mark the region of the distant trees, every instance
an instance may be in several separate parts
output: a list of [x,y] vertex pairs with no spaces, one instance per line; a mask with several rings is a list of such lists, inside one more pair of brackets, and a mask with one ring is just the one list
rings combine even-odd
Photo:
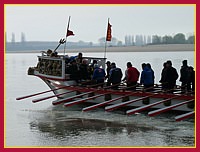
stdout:
[[196,43],[195,42],[195,36],[193,35],[194,36],[189,36],[188,40],[187,38],[187,43],[192,44]]
[[[126,35],[124,41],[119,40],[115,37],[112,38],[110,42],[109,40],[107,43],[108,46],[124,46],[122,45],[129,46],[139,46],[148,45],[167,44],[194,44],[195,42],[195,36],[193,35],[187,36],[187,39],[186,36],[182,33],[178,33],[172,36],[170,35],[161,36],[157,35],[151,35],[153,36],[147,35],[148,36],[142,35]],[[73,45],[82,46],[99,46],[97,45],[104,46],[105,44],[106,38],[104,37],[102,37],[98,39],[98,42],[100,43],[94,44],[92,43],[94,42],[85,42],[83,41],[73,42]],[[25,34],[24,32],[21,32],[21,39],[20,43],[24,44],[23,45],[27,43],[26,39]],[[10,42],[14,44],[18,43],[15,39],[15,33],[12,33],[11,37]],[[7,37],[7,33],[5,33],[5,40],[7,44],[8,42]]]
[[162,38],[162,43],[167,44],[172,44],[173,42],[173,37],[171,36],[167,36],[167,35],[163,37]]
[[186,42],[185,35],[181,33],[179,33],[175,35],[173,39],[173,43],[178,44],[184,44]]
[[125,46],[129,46],[133,45],[140,46],[148,44],[152,45],[161,44],[194,44],[195,42],[195,36],[193,35],[188,37],[188,39],[186,39],[185,35],[183,33],[179,33],[172,36],[168,35],[162,36],[164,37],[157,35],[150,36],[136,35],[135,37],[130,35],[127,36],[126,34],[125,39]]
[[161,44],[161,38],[162,40],[161,36],[155,35],[153,35],[152,38],[152,44]]
[[182,33],[177,33],[179,34],[175,34],[173,37],[171,36],[166,35],[162,37],[155,35],[152,36],[152,44],[194,44],[195,42],[195,36],[193,35],[188,37],[188,39],[186,39],[185,35]]

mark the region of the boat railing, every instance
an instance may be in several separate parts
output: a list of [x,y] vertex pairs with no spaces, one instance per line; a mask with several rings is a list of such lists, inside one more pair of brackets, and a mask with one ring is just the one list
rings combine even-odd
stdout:
[[47,77],[51,78],[65,79],[65,59],[62,57],[53,57],[47,56],[41,55],[43,56],[38,56],[38,61],[36,69],[38,73],[38,75],[43,76],[49,76]]
[[88,65],[91,65],[95,59],[97,62],[97,63],[99,66],[100,67],[104,69],[105,69],[105,66],[106,58],[102,58],[92,57],[83,57],[84,60],[87,60]]
[[[62,80],[70,79],[70,74],[67,74],[67,67],[69,63],[66,62],[67,56],[61,55],[57,57],[51,57],[47,55],[43,54],[41,55],[43,56],[38,56],[38,61],[36,69],[37,73],[37,75],[46,77],[50,78],[59,79],[64,79]],[[105,69],[105,66],[106,58],[88,57],[83,57],[84,60],[86,60],[88,65],[90,65],[92,64],[95,59],[100,67]]]

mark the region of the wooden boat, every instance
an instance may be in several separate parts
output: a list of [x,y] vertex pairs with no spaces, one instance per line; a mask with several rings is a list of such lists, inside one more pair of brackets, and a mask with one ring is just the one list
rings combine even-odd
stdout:
[[[36,76],[43,80],[50,88],[50,90],[18,98],[16,99],[19,100],[53,91],[54,95],[32,100],[33,104],[34,103],[40,102],[57,96],[57,100],[53,101],[52,104],[55,105],[62,104],[66,107],[86,102],[90,104],[81,110],[85,112],[97,108],[104,107],[106,111],[112,111],[117,109],[124,110],[127,115],[129,115],[148,110],[149,111],[148,116],[154,116],[167,111],[181,111],[183,114],[176,116],[174,120],[178,121],[194,116],[195,112],[195,98],[194,93],[181,94],[181,89],[180,87],[173,90],[173,94],[171,93],[166,93],[170,90],[164,91],[162,90],[160,85],[156,85],[150,90],[154,89],[151,92],[139,85],[137,85],[135,91],[131,91],[123,84],[116,84],[120,87],[116,90],[112,89],[113,86],[107,86],[104,84],[91,84],[91,81],[85,81],[78,83],[75,81],[70,79],[70,75],[66,71],[66,55],[61,55],[57,57],[51,57],[46,54],[42,51],[42,55],[38,57],[38,63],[36,67],[30,67],[27,74]],[[102,68],[105,68],[105,64],[106,58],[83,57],[90,65],[96,59],[98,63]]]

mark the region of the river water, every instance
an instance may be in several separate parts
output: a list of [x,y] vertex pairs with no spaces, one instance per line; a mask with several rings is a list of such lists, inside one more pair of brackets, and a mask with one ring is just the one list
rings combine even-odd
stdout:
[[[80,112],[84,105],[73,106],[69,108],[65,108],[61,105],[57,106],[53,106],[51,103],[55,98],[40,102],[41,103],[33,103],[31,100],[53,94],[49,93],[19,101],[16,101],[16,98],[22,96],[50,89],[43,83],[43,81],[35,77],[26,75],[28,67],[35,66],[37,62],[37,57],[38,53],[8,53],[5,58],[5,67],[6,71],[5,80],[6,89],[5,112],[5,147],[48,147],[57,146],[55,147],[92,146],[114,147],[118,146],[122,147],[126,146],[133,147],[137,146],[142,147],[156,147],[187,146],[191,147],[195,146],[195,123],[193,119],[189,119],[176,123],[174,118],[176,114],[165,113],[155,117],[148,117],[146,111],[136,115],[127,116],[118,111],[114,112],[105,112],[103,108],[88,112]],[[150,52],[140,53],[142,52],[129,53],[125,52],[121,53],[107,53],[108,60],[116,62],[118,67],[121,67],[123,71],[125,70],[127,61],[131,61],[138,70],[141,71],[141,63],[151,63],[152,67],[154,70],[157,84],[159,80],[163,62],[167,60],[172,60],[174,68],[175,66],[179,72],[182,60],[187,59],[190,66],[194,66],[194,52],[187,51],[185,52]],[[103,53],[84,53],[84,56],[90,56],[103,57]],[[178,80],[176,84],[180,84]],[[75,53],[71,55],[77,55]]]

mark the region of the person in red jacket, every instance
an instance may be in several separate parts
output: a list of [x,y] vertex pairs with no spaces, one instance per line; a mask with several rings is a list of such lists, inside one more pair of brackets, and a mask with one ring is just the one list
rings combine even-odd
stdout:
[[139,78],[140,73],[136,68],[132,66],[131,62],[127,62],[127,75],[126,79],[127,87],[131,87],[128,89],[133,90],[137,89],[136,88],[136,85]]

